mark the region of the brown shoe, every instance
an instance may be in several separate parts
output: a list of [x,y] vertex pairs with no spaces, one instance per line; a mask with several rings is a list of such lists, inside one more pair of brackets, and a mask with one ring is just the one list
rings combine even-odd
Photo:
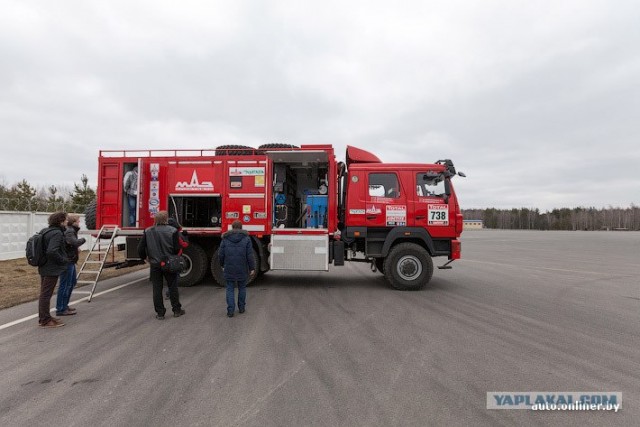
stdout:
[[74,311],[72,311],[68,309],[62,312],[56,312],[56,315],[59,316],[69,316],[78,314]]
[[68,307],[67,310],[72,312],[76,312],[77,311],[76,308],[70,307]]
[[60,327],[65,325],[63,322],[56,320],[53,318],[47,322],[43,324],[40,324],[41,327],[46,328],[53,328]]

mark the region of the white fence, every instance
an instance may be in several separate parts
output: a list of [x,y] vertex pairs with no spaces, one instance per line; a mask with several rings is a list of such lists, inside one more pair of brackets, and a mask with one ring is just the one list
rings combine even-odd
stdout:
[[[48,226],[48,218],[51,213],[0,211],[0,260],[5,260],[23,258],[25,255],[25,245],[30,236]],[[82,235],[87,239],[87,243],[81,247],[82,250],[89,249],[92,237],[88,234]],[[81,226],[81,230],[87,230],[84,221],[84,215],[80,215]]]

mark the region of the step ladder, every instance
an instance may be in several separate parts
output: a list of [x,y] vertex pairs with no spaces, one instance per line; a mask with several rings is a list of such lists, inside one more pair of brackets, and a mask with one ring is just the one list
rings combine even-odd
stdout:
[[[107,256],[111,250],[116,236],[119,229],[118,225],[103,225],[99,231],[95,239],[91,248],[77,274],[77,284],[92,285],[91,291],[74,291],[74,293],[89,294],[88,302],[91,302],[93,296],[101,273],[107,260]],[[81,276],[89,277],[81,280]]]

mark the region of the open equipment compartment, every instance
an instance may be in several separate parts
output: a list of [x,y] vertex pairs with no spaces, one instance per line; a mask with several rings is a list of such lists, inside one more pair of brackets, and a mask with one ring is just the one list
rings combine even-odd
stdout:
[[327,229],[328,213],[328,201],[329,193],[328,178],[329,166],[327,152],[318,150],[294,150],[290,151],[270,151],[266,153],[273,161],[273,181],[273,198],[272,227],[279,229],[286,228],[303,229],[307,228],[322,229]]
[[222,214],[222,197],[219,195],[169,195],[169,215],[177,219],[180,224],[186,228],[213,228],[221,226]]

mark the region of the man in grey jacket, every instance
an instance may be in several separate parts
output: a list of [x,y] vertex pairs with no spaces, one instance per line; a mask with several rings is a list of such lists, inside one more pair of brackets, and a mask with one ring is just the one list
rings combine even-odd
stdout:
[[60,327],[65,325],[61,320],[50,315],[50,303],[59,275],[66,271],[68,260],[64,242],[64,233],[67,215],[65,212],[57,212],[50,215],[48,219],[48,228],[42,231],[43,235],[43,243],[46,253],[46,261],[43,265],[38,267],[38,271],[41,278],[41,287],[39,301],[39,323],[41,327],[48,328]]
[[150,276],[153,287],[153,301],[157,319],[164,320],[166,311],[162,296],[163,278],[167,281],[170,299],[174,317],[179,317],[186,313],[181,307],[177,285],[178,277],[178,273],[174,273],[163,271],[160,264],[170,255],[178,255],[180,248],[178,230],[173,227],[168,225],[168,211],[160,211],[155,216],[154,226],[148,228],[144,231],[143,236],[138,246],[138,253],[141,259],[146,260],[150,263]]

